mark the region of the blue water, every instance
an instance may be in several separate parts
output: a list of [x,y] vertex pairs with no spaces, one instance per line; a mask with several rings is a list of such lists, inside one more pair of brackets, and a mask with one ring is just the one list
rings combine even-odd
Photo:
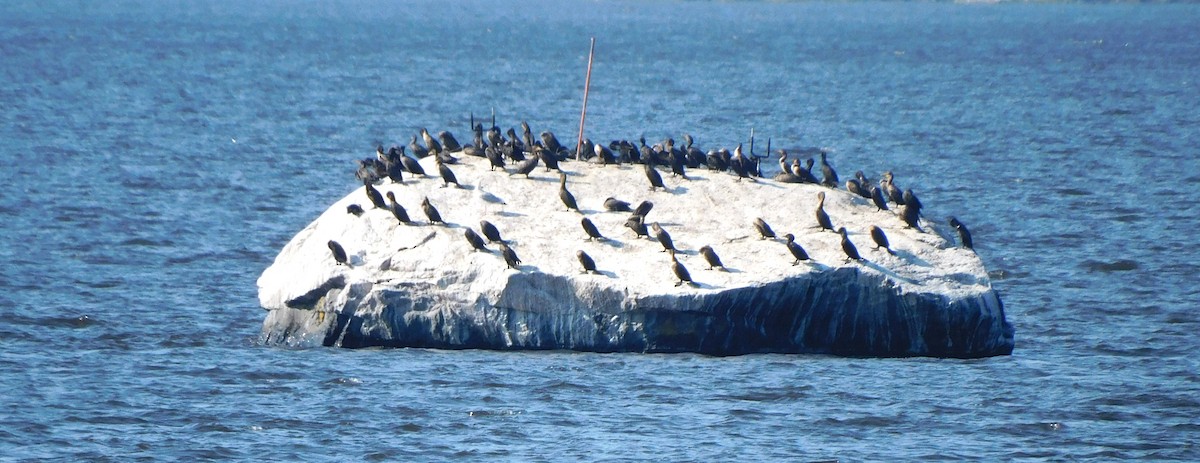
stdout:
[[[243,2],[17,2],[0,4],[0,348],[0,460],[118,461],[194,459],[520,461],[735,460],[1200,459],[1200,237],[1195,193],[1200,186],[1200,7],[1193,5],[613,2]],[[256,278],[290,237],[355,186],[351,159],[370,155],[376,144],[404,143],[421,127],[453,131],[464,140],[469,113],[491,116],[505,129],[522,121],[570,140],[577,128],[588,40],[598,40],[587,128],[593,140],[693,135],[702,149],[745,142],[751,129],[777,147],[827,146],[840,173],[894,171],[899,185],[915,189],[935,221],[954,214],[969,226],[1017,331],[1014,355],[983,360],[861,359],[790,355],[704,356],[480,351],[285,349],[260,345]]]

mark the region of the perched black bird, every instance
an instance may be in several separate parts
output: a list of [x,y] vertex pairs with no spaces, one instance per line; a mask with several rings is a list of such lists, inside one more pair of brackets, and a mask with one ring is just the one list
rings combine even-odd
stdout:
[[463,149],[461,145],[451,133],[447,131],[442,131],[438,134],[442,147],[448,152],[457,152]]
[[485,220],[480,222],[481,230],[489,242],[503,242],[500,233],[495,225]]
[[593,148],[595,154],[597,158],[597,163],[603,166],[611,164],[618,164],[618,163],[614,154],[610,148],[601,144],[595,144]]
[[444,223],[437,209],[432,205],[426,196],[421,203],[422,210],[429,220],[431,224],[434,223]]
[[[556,170],[561,170],[558,165],[559,158],[557,153],[549,151],[541,146],[535,145],[534,151],[536,156],[545,166],[545,171]],[[536,162],[534,164],[536,167]]]
[[954,217],[949,217],[949,224],[957,230],[962,246],[968,249],[973,249],[973,242],[971,234],[964,224]]
[[503,256],[508,267],[520,271],[519,266],[522,262],[515,252],[506,244],[502,242],[500,245]]
[[750,178],[751,169],[752,167],[749,159],[745,157],[742,151],[742,145],[740,144],[734,149],[734,155],[730,162],[730,167],[738,177],[739,181],[744,178]]
[[664,247],[663,251],[669,251],[673,252],[677,250],[673,247],[673,242],[669,234],[666,230],[659,226],[658,222],[653,222],[651,227],[654,232],[656,240]]
[[692,284],[693,282],[688,271],[675,257],[675,251],[672,250],[670,254],[672,262],[672,269],[674,274],[679,281],[675,286],[680,286],[686,282]]
[[551,154],[558,155],[564,148],[552,132],[547,131],[540,134],[543,145]]
[[387,209],[387,205],[384,200],[383,195],[369,183],[364,183],[365,191],[369,199],[375,208]]
[[461,188],[461,187],[454,174],[448,166],[446,166],[441,157],[436,158],[436,163],[440,174],[444,182],[444,187],[445,187],[452,183]]
[[347,213],[357,216],[361,216],[365,212],[361,206],[357,204],[351,204],[347,206]]
[[894,185],[894,176],[891,171],[887,171],[883,175],[880,181],[880,186],[883,190],[884,196],[893,202],[898,205],[905,205],[902,192],[899,188]]
[[861,186],[858,179],[848,179],[846,182],[846,189],[850,192],[856,195],[863,197],[869,198],[869,192],[864,194],[863,188]]
[[642,201],[634,208],[633,215],[637,215],[642,217],[644,219],[653,208],[654,204],[649,201]]
[[426,175],[424,169],[417,160],[411,157],[401,154],[400,162],[401,162],[405,169],[415,176],[422,176]]
[[924,207],[911,189],[906,189],[903,191],[902,198],[906,206],[912,206],[916,208],[918,212]]
[[705,245],[699,249],[700,254],[705,258],[706,262],[710,265],[709,269],[718,268],[725,269],[720,259],[711,246]]
[[858,252],[856,247],[848,238],[847,230],[843,227],[840,227],[838,231],[841,236],[841,246],[848,259],[859,261],[863,260]]
[[413,135],[408,146],[409,150],[412,154],[414,156],[419,159],[429,156],[431,153],[423,146],[417,141],[417,136]]
[[790,234],[785,234],[786,244],[787,248],[795,259],[792,265],[797,265],[801,261],[809,260],[809,256],[800,244],[796,242],[794,235]]
[[487,248],[483,238],[470,228],[466,228],[464,235],[467,240],[472,247],[476,250],[490,252]]
[[438,154],[443,152],[441,144],[433,138],[426,128],[422,127],[420,130],[420,133],[426,145],[427,151],[431,154]]
[[686,176],[686,169],[687,163],[684,151],[674,148],[674,139],[668,138],[665,146],[673,176],[678,176],[686,180],[688,179]]
[[633,230],[638,237],[644,236],[648,236],[647,228],[644,222],[644,216],[634,214],[625,222],[625,226]]
[[585,251],[579,250],[581,251],[577,251],[577,255],[578,259],[584,270],[584,273],[597,273],[596,266],[594,261]]
[[754,225],[756,229],[760,234],[760,239],[772,238],[776,238],[776,234],[767,223],[760,218],[756,218]]
[[889,254],[895,254],[890,248],[888,240],[883,230],[877,226],[872,225],[870,229],[870,234],[876,246],[876,250],[880,247],[884,248]]
[[528,179],[530,174],[537,166],[540,157],[530,157],[524,161],[519,164],[515,172],[511,174],[525,175]]
[[575,210],[576,212],[580,212],[576,203],[574,196],[566,189],[566,172],[560,174],[560,187],[559,194],[560,198],[568,210]]
[[342,246],[338,243],[336,241],[330,240],[327,244],[337,265],[348,265],[348,258],[346,253]]
[[792,167],[792,171],[801,181],[801,183],[819,184],[821,182],[813,175],[811,170],[814,164],[814,160],[810,158],[805,161],[806,166],[801,168],[799,159],[793,160]]
[[822,184],[832,188],[837,188],[839,181],[837,174],[832,167],[828,163],[826,157],[826,152],[822,151],[820,154],[821,169],[823,176]]
[[657,188],[665,188],[661,175],[654,167],[653,161],[651,160],[644,164],[643,167],[645,171],[645,174],[649,181],[650,185],[650,190],[653,191]]
[[815,214],[819,227],[823,230],[827,230],[834,231],[830,218],[823,208],[823,206],[825,199],[825,194],[823,191],[818,193],[819,202]]
[[585,232],[589,236],[589,240],[596,239],[603,239],[603,237],[600,233],[597,228],[591,220],[585,217],[581,221],[581,225]]
[[888,210],[887,203],[882,189],[873,185],[870,188],[870,197],[872,200],[873,204],[877,206],[878,210],[885,211],[883,210]]
[[924,230],[919,226],[920,208],[913,204],[905,204],[901,210],[901,217],[907,226],[916,229],[920,232],[924,232]]
[[861,170],[855,172],[856,181],[857,181],[859,188],[857,192],[860,196],[869,199],[871,198],[871,194],[869,187],[873,185],[870,181]]
[[389,201],[388,208],[395,217],[402,223],[406,224],[411,223],[409,216],[404,208],[400,205],[398,203],[393,192],[389,191],[386,195]]
[[505,161],[502,154],[498,148],[494,147],[489,147],[485,149],[485,154],[490,163],[489,171],[493,171],[497,167],[504,171],[505,165]]
[[730,156],[728,150],[723,148],[723,149],[710,151],[706,154],[705,163],[710,171],[726,171],[729,167]]
[[610,197],[605,200],[604,205],[605,209],[609,211],[616,212],[631,212],[632,210],[628,202],[623,201]]

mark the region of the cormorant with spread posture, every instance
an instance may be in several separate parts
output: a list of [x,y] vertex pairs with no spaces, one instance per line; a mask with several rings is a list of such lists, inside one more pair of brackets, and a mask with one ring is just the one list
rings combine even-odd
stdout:
[[649,201],[642,201],[634,208],[633,215],[637,215],[642,217],[644,219],[653,208],[654,204]]

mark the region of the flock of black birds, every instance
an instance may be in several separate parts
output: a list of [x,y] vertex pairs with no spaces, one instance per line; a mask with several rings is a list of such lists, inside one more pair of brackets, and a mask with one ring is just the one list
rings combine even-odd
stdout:
[[[567,175],[559,169],[559,163],[574,161],[601,165],[642,164],[651,191],[666,188],[658,166],[669,168],[672,176],[687,180],[688,169],[705,169],[715,172],[731,172],[739,181],[763,178],[760,166],[761,157],[753,154],[753,137],[748,156],[739,143],[732,152],[723,148],[704,152],[695,146],[691,135],[683,135],[684,144],[678,148],[671,137],[650,147],[641,136],[638,146],[627,140],[615,140],[607,145],[596,144],[586,139],[573,150],[566,147],[549,131],[542,132],[535,140],[528,124],[521,121],[522,134],[511,128],[504,134],[494,123],[486,130],[472,119],[473,142],[463,146],[448,130],[438,133],[436,140],[425,127],[412,137],[408,146],[376,147],[376,157],[357,160],[356,177],[364,183],[367,198],[375,208],[387,210],[402,224],[415,224],[391,191],[385,197],[373,186],[385,181],[403,184],[405,174],[417,179],[428,176],[417,159],[433,156],[444,187],[461,187],[450,166],[464,161],[458,156],[485,158],[491,171],[498,169],[527,177],[541,164],[548,171],[559,170],[559,196],[566,209],[582,213],[573,194],[567,189]],[[860,171],[844,183],[846,190],[869,200],[881,211],[895,206],[905,226],[924,232],[919,223],[922,205],[911,189],[900,190],[894,183],[894,175],[889,171],[884,173],[877,186]],[[653,235],[666,252],[670,253],[672,269],[679,284],[693,284],[689,272],[678,260],[670,234],[655,221],[647,225],[646,218],[654,204],[645,200],[635,207],[614,197],[604,201],[605,211],[632,213],[625,223],[638,237]],[[819,179],[813,170],[815,162],[811,156],[802,167],[798,157],[789,164],[787,151],[781,149],[777,151],[780,172],[771,179],[782,183],[812,183],[835,189],[840,186],[838,177],[824,150],[819,151]],[[519,271],[521,261],[493,224],[485,220],[480,222],[481,236],[469,227],[464,231],[465,238],[473,250],[488,252],[487,244],[497,243],[508,267]],[[818,228],[838,233],[847,261],[864,261],[844,227],[835,228],[824,208],[825,192],[819,192],[815,217]],[[785,243],[796,264],[811,259],[792,234],[785,234]],[[707,245],[698,249],[711,269],[726,269],[714,249]],[[970,231],[952,216],[948,222],[957,232],[963,247],[973,249]],[[426,196],[420,205],[430,224],[444,223],[438,211]],[[870,235],[876,246],[894,254],[882,229],[872,225]],[[589,239],[606,240],[591,219],[583,217],[580,224]],[[327,243],[337,264],[349,265],[346,252],[340,244],[331,240]],[[581,249],[576,255],[585,273],[597,273],[595,260]],[[776,239],[776,233],[760,217],[753,224],[762,239]],[[350,204],[346,212],[358,216],[366,212],[359,204]],[[517,167],[509,172],[509,162]]]

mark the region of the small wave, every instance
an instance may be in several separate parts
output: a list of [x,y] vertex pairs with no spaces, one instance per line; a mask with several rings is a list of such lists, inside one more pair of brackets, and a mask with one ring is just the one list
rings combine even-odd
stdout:
[[145,247],[169,247],[174,246],[174,242],[166,239],[160,240],[154,240],[142,238],[132,238],[119,243],[117,244],[122,246]]
[[472,410],[467,412],[468,416],[475,418],[488,417],[502,417],[515,416],[523,413],[519,410],[508,410],[502,409],[500,410]]
[[1063,188],[1055,190],[1057,193],[1069,196],[1089,196],[1093,194],[1091,191],[1082,189],[1072,188]]
[[1122,271],[1129,271],[1138,269],[1139,265],[1136,261],[1124,259],[1108,262],[1104,262],[1092,260],[1085,261],[1080,265],[1084,268],[1090,271],[1108,273]]
[[354,377],[340,377],[323,382],[327,385],[340,386],[358,386],[364,383],[360,378]]

